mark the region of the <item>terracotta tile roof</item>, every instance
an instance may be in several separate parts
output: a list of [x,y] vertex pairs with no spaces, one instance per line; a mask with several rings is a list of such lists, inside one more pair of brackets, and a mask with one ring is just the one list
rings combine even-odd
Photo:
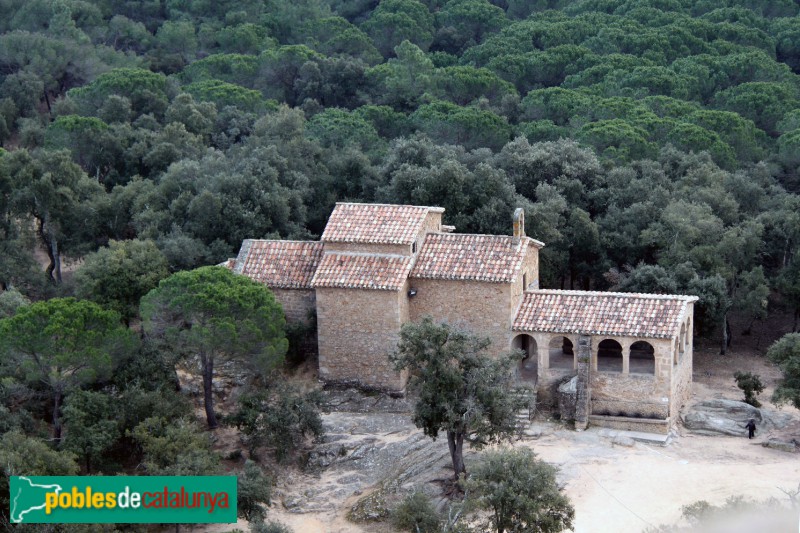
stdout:
[[343,253],[326,253],[320,263],[312,282],[313,287],[398,290],[403,287],[411,267],[411,257],[395,255],[351,254]]
[[596,335],[623,336],[651,338],[672,338],[685,315],[687,303],[697,301],[698,297],[692,296],[547,290],[526,291],[512,328],[518,331],[573,333]]
[[516,278],[525,254],[526,247],[531,244],[537,245],[538,241],[527,238],[519,239],[509,236],[465,234],[453,234],[433,233],[427,235],[410,277],[457,280],[472,280],[494,282],[511,282]]
[[256,281],[261,282],[271,287],[283,288],[310,289],[313,276],[322,257],[323,249],[322,243],[310,241],[255,240],[249,239],[244,241],[233,268],[234,272],[245,275]]
[[418,234],[428,212],[432,211],[443,212],[442,208],[418,206],[377,204],[337,203],[329,219],[321,239],[322,241],[335,242],[383,244],[405,244],[410,245]]

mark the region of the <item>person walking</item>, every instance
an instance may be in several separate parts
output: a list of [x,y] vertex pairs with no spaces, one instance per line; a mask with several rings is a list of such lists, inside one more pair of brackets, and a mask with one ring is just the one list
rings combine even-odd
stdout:
[[749,435],[749,439],[752,439],[754,436],[756,428],[756,424],[754,419],[751,418],[745,427],[746,428],[748,429]]

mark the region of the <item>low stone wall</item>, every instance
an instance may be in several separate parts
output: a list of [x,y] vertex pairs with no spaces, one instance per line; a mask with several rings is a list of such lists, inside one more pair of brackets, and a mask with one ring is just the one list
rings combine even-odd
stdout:
[[642,402],[625,400],[605,399],[597,399],[593,398],[591,402],[593,415],[620,417],[628,418],[633,417],[653,419],[667,419],[669,416],[669,405],[666,403]]
[[589,420],[590,426],[602,427],[619,430],[661,434],[665,435],[669,433],[669,420],[649,419],[642,418],[638,419],[625,417],[590,415]]
[[540,376],[537,385],[537,396],[539,404],[543,406],[552,408],[557,407],[557,402],[558,394],[557,390],[560,385],[577,374],[575,370],[559,369],[547,369],[543,371],[540,369]]

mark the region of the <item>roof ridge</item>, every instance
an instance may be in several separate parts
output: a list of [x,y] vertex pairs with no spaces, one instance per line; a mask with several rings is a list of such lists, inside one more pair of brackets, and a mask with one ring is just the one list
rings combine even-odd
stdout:
[[531,242],[543,248],[546,244],[529,236],[524,236],[521,238],[510,235],[485,234],[475,233],[466,233],[444,232],[429,232],[425,237],[432,235],[441,236],[462,237],[466,236],[477,237],[487,237],[498,238],[526,240]]
[[505,238],[512,239],[516,237],[509,235],[485,234],[475,233],[465,233],[443,232],[431,232],[427,235],[432,235],[454,237],[464,237],[468,236],[475,237],[486,237]]
[[436,212],[445,212],[445,208],[436,206],[426,206],[406,204],[375,203],[355,202],[336,202],[335,205],[369,206],[388,207],[414,208],[419,209],[423,209]]
[[525,291],[526,293],[543,294],[551,294],[571,296],[610,296],[632,298],[653,299],[689,301],[693,302],[699,300],[699,297],[692,295],[658,294],[648,293],[632,293],[618,292],[596,291],[581,291],[553,289],[535,289]]
[[244,239],[243,242],[247,241],[256,242],[269,242],[288,243],[315,244],[322,245],[323,243],[322,241],[314,240],[303,240],[281,239]]
[[346,251],[332,250],[330,251],[326,251],[324,255],[329,256],[366,257],[371,257],[391,259],[411,259],[412,256],[400,254],[381,253],[357,251]]

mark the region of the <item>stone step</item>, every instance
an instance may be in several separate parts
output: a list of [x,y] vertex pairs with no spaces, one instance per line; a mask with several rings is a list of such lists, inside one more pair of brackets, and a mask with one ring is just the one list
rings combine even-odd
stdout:
[[516,397],[523,400],[523,404],[527,406],[521,409],[516,412],[515,428],[519,431],[523,431],[529,427],[531,423],[532,414],[535,412],[535,406],[536,394],[534,390],[526,387],[519,387],[511,390],[511,394]]
[[659,434],[636,431],[618,430],[607,428],[590,428],[591,431],[597,431],[600,436],[614,440],[618,437],[626,437],[640,443],[662,446],[666,446],[671,442],[672,434]]

